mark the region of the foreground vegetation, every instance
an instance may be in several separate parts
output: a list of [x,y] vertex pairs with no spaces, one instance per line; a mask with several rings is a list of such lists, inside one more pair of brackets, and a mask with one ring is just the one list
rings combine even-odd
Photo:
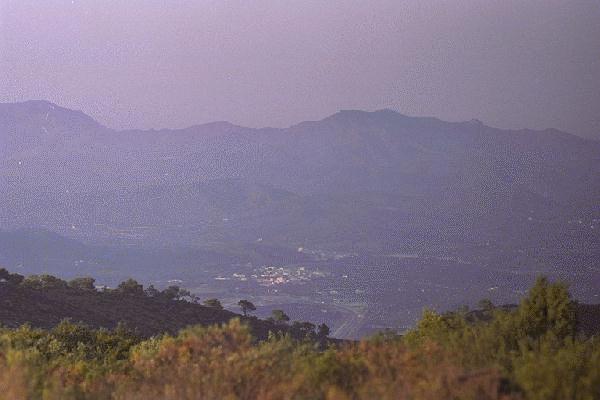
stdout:
[[111,330],[97,329],[65,321],[50,329],[38,329],[26,326],[0,330],[0,399],[370,399],[600,399],[600,344],[598,338],[578,331],[575,307],[564,285],[550,283],[541,277],[517,308],[495,307],[490,302],[482,303],[482,309],[475,312],[464,311],[442,314],[426,311],[415,329],[403,336],[386,332],[358,343],[330,344],[328,348],[310,335],[300,340],[283,331],[273,333],[264,340],[254,341],[249,326],[237,318],[220,325],[188,327],[175,335],[164,334],[144,339],[122,325]]

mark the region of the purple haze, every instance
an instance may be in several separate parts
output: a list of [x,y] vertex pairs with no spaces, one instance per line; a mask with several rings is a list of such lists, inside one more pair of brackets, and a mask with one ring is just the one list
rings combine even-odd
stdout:
[[88,113],[101,122],[115,128],[140,128],[181,127],[214,120],[226,120],[245,126],[286,126],[303,120],[320,118],[341,109],[395,109],[407,114],[436,116],[448,120],[480,119],[493,126],[508,128],[536,128],[553,127],[600,139],[600,8],[597,1],[517,0],[500,2],[399,0],[358,2],[342,1],[194,1],[174,0],[169,2],[70,0],[0,0],[0,103],[42,98]]

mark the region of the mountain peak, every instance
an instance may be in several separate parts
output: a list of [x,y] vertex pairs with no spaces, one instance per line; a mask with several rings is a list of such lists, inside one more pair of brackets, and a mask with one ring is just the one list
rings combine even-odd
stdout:
[[98,127],[101,125],[91,117],[80,110],[75,110],[59,106],[47,100],[27,100],[27,101],[12,103],[0,103],[0,114],[6,114],[10,119],[17,120],[29,120],[38,119],[46,122],[53,119],[67,125],[81,127]]
[[332,115],[333,116],[365,116],[372,115],[370,116],[381,115],[386,115],[405,116],[392,109],[384,108],[386,109],[380,109],[372,111],[367,111],[355,109],[343,109]]
[[340,111],[330,116],[323,119],[326,120],[351,121],[363,120],[382,117],[407,117],[395,111],[390,109],[384,109],[372,111],[367,111],[352,109],[345,109]]
[[186,128],[186,130],[205,129],[228,130],[236,129],[241,127],[232,123],[228,121],[215,121],[202,124],[195,124]]
[[20,107],[25,109],[29,111],[44,111],[52,109],[61,109],[61,107],[49,101],[36,99],[34,100],[27,100],[22,102],[10,103],[3,103],[3,105],[7,105],[15,107]]

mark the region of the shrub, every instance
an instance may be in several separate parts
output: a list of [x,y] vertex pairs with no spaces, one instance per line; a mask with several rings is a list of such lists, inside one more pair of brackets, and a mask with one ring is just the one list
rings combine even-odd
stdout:
[[89,291],[94,291],[96,290],[95,285],[95,279],[90,277],[81,277],[73,279],[72,280],[68,282],[68,286],[75,289]]
[[43,274],[45,275],[31,275],[25,278],[20,284],[22,287],[39,290],[56,289],[65,289],[68,285],[65,281],[55,277],[51,275]]
[[144,295],[144,290],[142,285],[135,280],[131,278],[127,280],[120,283],[116,289],[117,292],[120,293],[133,296],[140,296]]
[[212,298],[204,301],[203,304],[204,305],[207,307],[213,308],[219,310],[223,310],[223,307],[221,303],[218,299],[214,298]]

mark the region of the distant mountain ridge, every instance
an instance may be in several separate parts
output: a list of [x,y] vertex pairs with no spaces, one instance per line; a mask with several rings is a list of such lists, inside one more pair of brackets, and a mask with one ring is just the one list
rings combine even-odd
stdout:
[[[249,243],[261,238],[292,247],[306,244],[339,249],[389,248],[406,244],[426,246],[432,243],[482,243],[488,240],[533,243],[556,243],[559,237],[572,237],[594,246],[599,242],[591,227],[600,214],[600,143],[555,130],[502,130],[486,126],[479,121],[446,122],[430,117],[409,117],[391,110],[369,111],[344,110],[321,120],[303,122],[284,129],[272,128],[250,129],[221,121],[177,130],[113,130],[103,126],[81,112],[69,110],[41,100],[15,104],[0,104],[0,199],[4,205],[0,211],[0,225],[6,227],[34,227],[44,224],[44,228],[69,234],[71,227],[90,230],[86,237],[94,237],[92,225],[195,227],[192,242]],[[585,221],[584,227],[569,225],[571,220]]]

